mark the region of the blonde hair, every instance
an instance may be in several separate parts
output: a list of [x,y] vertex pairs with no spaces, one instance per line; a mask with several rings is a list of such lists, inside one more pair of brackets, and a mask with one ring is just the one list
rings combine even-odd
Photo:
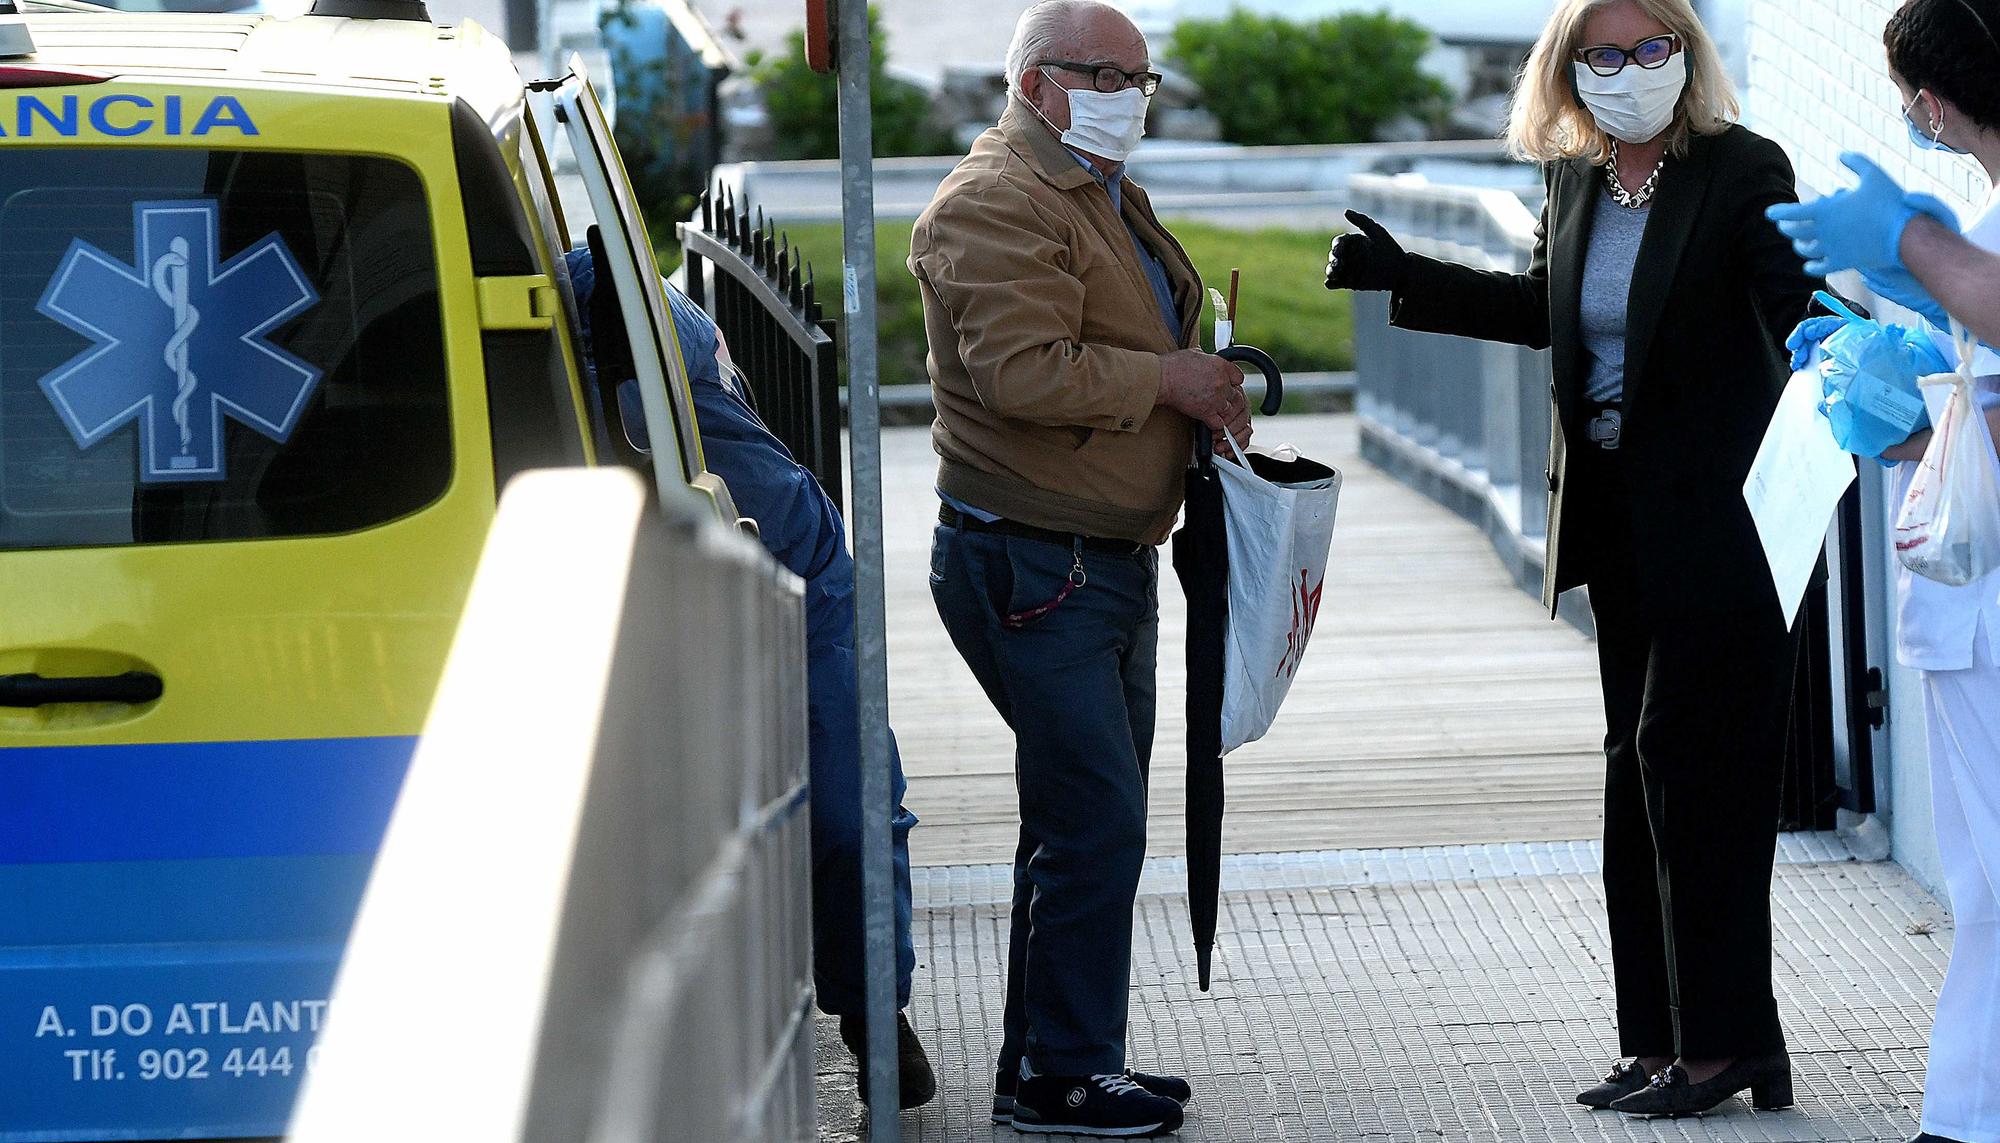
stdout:
[[[1518,158],[1547,162],[1583,156],[1598,164],[1608,161],[1611,137],[1601,129],[1575,94],[1572,67],[1586,20],[1593,12],[1623,0],[1561,0],[1531,51],[1518,80],[1505,137],[1510,152]],[[1688,79],[1673,121],[1667,130],[1670,154],[1685,156],[1691,134],[1718,135],[1738,119],[1740,108],[1731,83],[1715,47],[1688,0],[1630,0],[1674,34],[1686,59]]]

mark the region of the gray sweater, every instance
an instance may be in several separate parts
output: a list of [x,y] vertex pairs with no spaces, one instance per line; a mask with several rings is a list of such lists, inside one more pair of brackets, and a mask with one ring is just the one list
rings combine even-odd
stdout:
[[1593,223],[1581,287],[1580,310],[1582,341],[1590,359],[1584,385],[1589,401],[1615,404],[1623,399],[1628,300],[1637,255],[1651,210],[1651,204],[1636,210],[1617,205],[1607,189],[1600,189],[1595,205]]

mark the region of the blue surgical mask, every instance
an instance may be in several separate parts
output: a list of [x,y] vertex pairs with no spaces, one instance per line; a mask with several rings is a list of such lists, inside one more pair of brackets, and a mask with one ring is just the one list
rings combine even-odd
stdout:
[[1941,124],[1933,131],[1928,133],[1910,118],[1910,113],[1921,102],[1922,94],[1921,88],[1904,110],[1904,118],[1913,144],[1920,149],[1947,153],[1957,155],[1966,155],[1966,151],[1943,143],[1941,139]]

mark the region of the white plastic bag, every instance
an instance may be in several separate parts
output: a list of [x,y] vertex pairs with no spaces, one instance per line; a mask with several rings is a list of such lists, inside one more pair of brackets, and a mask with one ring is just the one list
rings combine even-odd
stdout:
[[1254,451],[1247,456],[1230,441],[1236,460],[1217,452],[1214,465],[1221,478],[1228,557],[1228,629],[1225,642],[1222,748],[1225,753],[1262,737],[1271,726],[1295,676],[1319,614],[1341,482],[1340,472],[1287,449],[1278,453]]
[[2000,465],[1985,417],[1974,395],[1973,364],[1979,345],[1954,319],[1951,328],[1961,359],[1957,372],[1924,377],[1923,386],[1951,385],[1951,394],[1896,518],[1895,546],[1900,563],[1914,573],[1950,586],[1964,586],[2000,566]]

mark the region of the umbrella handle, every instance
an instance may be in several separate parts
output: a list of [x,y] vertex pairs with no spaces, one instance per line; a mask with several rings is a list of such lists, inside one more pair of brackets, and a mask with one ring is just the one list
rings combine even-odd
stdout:
[[[1266,383],[1266,392],[1259,411],[1265,416],[1277,415],[1283,400],[1283,381],[1281,372],[1273,359],[1261,349],[1249,345],[1235,344],[1218,351],[1216,356],[1232,362],[1251,365],[1261,373]],[[1194,462],[1196,467],[1205,471],[1212,468],[1213,458],[1212,433],[1203,425],[1197,424],[1194,429]]]
[[1263,350],[1249,345],[1235,344],[1218,351],[1217,356],[1225,360],[1251,365],[1263,375],[1267,388],[1260,410],[1263,416],[1275,416],[1282,406],[1283,394],[1283,381],[1281,373],[1274,360]]

